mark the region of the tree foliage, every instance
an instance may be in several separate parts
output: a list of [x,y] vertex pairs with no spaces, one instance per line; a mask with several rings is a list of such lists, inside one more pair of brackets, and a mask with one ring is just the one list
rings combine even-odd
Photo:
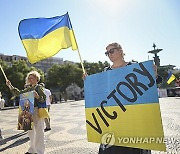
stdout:
[[[4,93],[8,93],[9,89],[7,87],[5,83],[6,83],[5,78],[1,71],[0,72],[0,92]],[[6,73],[8,70],[8,66],[4,61],[0,60],[0,64],[2,67],[6,75],[8,75]]]
[[65,92],[67,87],[73,83],[76,83],[79,87],[83,87],[82,72],[82,71],[77,65],[73,64],[66,64],[62,65],[54,65],[49,69],[47,74],[46,83],[49,88],[57,88],[63,92]]
[[[101,61],[95,62],[91,62],[93,63],[85,61],[84,62],[84,66],[86,71],[88,75],[99,73],[104,71],[104,68],[110,66],[110,65],[106,60],[103,64]],[[81,68],[80,62],[79,64],[77,65]]]
[[[40,70],[34,67],[29,67],[25,61],[15,61],[9,66],[5,63],[2,61],[0,61],[0,65],[1,64],[6,75],[8,79],[9,80],[10,80],[13,86],[18,88],[19,89],[24,89],[25,79],[27,75],[30,71],[34,70],[38,71],[41,75],[42,77],[42,81],[44,81],[44,73]],[[8,98],[8,99],[11,98],[12,94],[11,94],[9,89],[6,85],[6,82],[4,77],[2,73],[0,73],[0,81],[1,87],[0,85],[0,90],[4,96]],[[8,103],[10,103],[9,101]]]

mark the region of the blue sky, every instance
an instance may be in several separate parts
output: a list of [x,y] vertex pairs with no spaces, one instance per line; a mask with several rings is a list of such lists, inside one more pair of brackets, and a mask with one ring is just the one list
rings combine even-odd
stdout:
[[[126,61],[136,60],[140,62],[153,58],[153,55],[146,52],[153,49],[152,46],[153,42],[158,46],[156,47],[164,49],[158,54],[161,59],[161,65],[166,65],[170,64],[174,65],[178,68],[180,68],[180,60],[179,56],[180,48],[180,0],[32,0],[28,1],[22,0],[0,0],[0,18],[1,22],[0,27],[0,53],[11,55],[19,55],[26,56],[26,52],[20,40],[17,29],[20,21],[25,18],[50,17],[64,15],[68,10],[78,44],[81,55],[83,60],[87,60],[89,62],[93,62],[109,60],[104,54],[105,48],[109,43],[116,42],[120,43],[122,46],[126,55],[125,58]],[[69,60],[79,62],[79,58],[77,52],[70,49],[62,50],[54,57],[60,57],[65,60]]]

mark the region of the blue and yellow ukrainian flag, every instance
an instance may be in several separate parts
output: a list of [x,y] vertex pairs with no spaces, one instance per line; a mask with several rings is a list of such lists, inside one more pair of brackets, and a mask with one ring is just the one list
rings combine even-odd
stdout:
[[18,28],[19,34],[25,49],[30,63],[35,63],[46,58],[51,57],[56,54],[62,49],[66,49],[67,48],[72,47],[72,50],[77,50],[78,48],[74,33],[72,27],[70,19],[68,13],[65,14],[61,16],[57,16],[52,18],[35,18],[25,19],[20,22]]
[[[148,61],[143,63],[142,63],[146,69],[151,75],[153,78],[153,85],[149,86],[150,82],[146,75],[144,76],[141,69],[139,64],[135,64],[120,68],[88,76],[85,81],[85,102],[86,122],[88,142],[92,142],[110,144],[112,145],[154,150],[165,151],[164,136],[161,116],[157,90],[157,86],[155,80],[155,75],[152,61]],[[127,77],[131,80],[133,84],[132,85],[128,82]],[[135,89],[131,86],[135,83],[137,83],[137,88],[135,85]],[[120,107],[120,103],[124,106],[125,110]],[[135,72],[134,70],[137,69],[141,71]],[[130,101],[135,97],[134,101]],[[142,93],[137,92],[140,90]],[[102,101],[103,103],[103,109],[102,106]],[[145,86],[146,88],[141,88]]]
[[173,75],[175,74],[172,74],[172,72],[169,72],[167,79],[167,84],[169,84],[177,78]]

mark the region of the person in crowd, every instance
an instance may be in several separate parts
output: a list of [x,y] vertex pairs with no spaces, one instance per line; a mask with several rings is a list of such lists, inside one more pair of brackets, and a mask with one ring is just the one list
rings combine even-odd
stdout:
[[24,154],[38,153],[36,154],[44,154],[45,150],[44,137],[44,119],[38,117],[38,103],[42,103],[46,101],[46,96],[44,93],[44,88],[40,85],[38,83],[40,80],[40,74],[36,71],[32,71],[28,73],[26,79],[26,84],[25,89],[21,90],[18,89],[12,86],[11,82],[8,80],[6,81],[6,85],[9,87],[11,92],[16,96],[29,91],[34,91],[34,106],[33,121],[33,126],[32,130],[28,130],[28,135],[30,139],[30,146],[28,150],[29,151]]
[[[124,58],[124,54],[125,55],[122,48],[120,44],[116,43],[110,43],[106,48],[106,50],[105,55],[108,56],[108,57],[113,64],[110,66],[105,68],[104,71],[107,71],[122,67],[124,67],[132,64],[132,62],[126,62]],[[150,150],[146,150],[137,148],[126,147],[120,146],[109,146],[102,144],[101,144],[99,148],[99,154],[151,154],[151,152]],[[157,68],[154,64],[154,70],[157,78],[156,79],[157,84],[159,84],[162,80],[162,76],[161,78],[158,74],[157,76]],[[88,74],[83,74],[83,78],[84,80],[87,75]]]
[[1,129],[0,130],[0,140],[2,140],[3,139]]
[[[45,88],[45,84],[44,83],[40,83],[40,85],[42,85],[45,89],[44,88],[44,92],[46,96],[46,104],[48,109],[48,113],[50,111],[50,107],[52,102],[52,95],[50,90],[46,88]],[[51,130],[50,123],[50,118],[46,118],[44,119],[45,121],[46,129],[45,127],[44,131],[48,131]]]
[[176,87],[180,87],[180,77],[176,79],[175,85]]
[[5,101],[3,97],[2,99],[2,95],[0,91],[0,109],[3,109],[4,107]]

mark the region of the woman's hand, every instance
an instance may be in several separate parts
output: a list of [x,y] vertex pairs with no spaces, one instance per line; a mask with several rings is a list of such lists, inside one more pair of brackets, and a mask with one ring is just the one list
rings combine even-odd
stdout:
[[37,99],[41,98],[40,97],[36,91],[34,91],[34,97]]
[[9,90],[13,89],[13,87],[10,81],[8,80],[6,80],[6,85],[11,89]]
[[8,87],[11,85],[11,82],[8,80],[7,79],[6,84]]
[[88,75],[86,71],[84,74],[83,72],[82,79],[85,80]]
[[82,79],[85,80],[88,75],[86,71],[84,74],[83,72]]

